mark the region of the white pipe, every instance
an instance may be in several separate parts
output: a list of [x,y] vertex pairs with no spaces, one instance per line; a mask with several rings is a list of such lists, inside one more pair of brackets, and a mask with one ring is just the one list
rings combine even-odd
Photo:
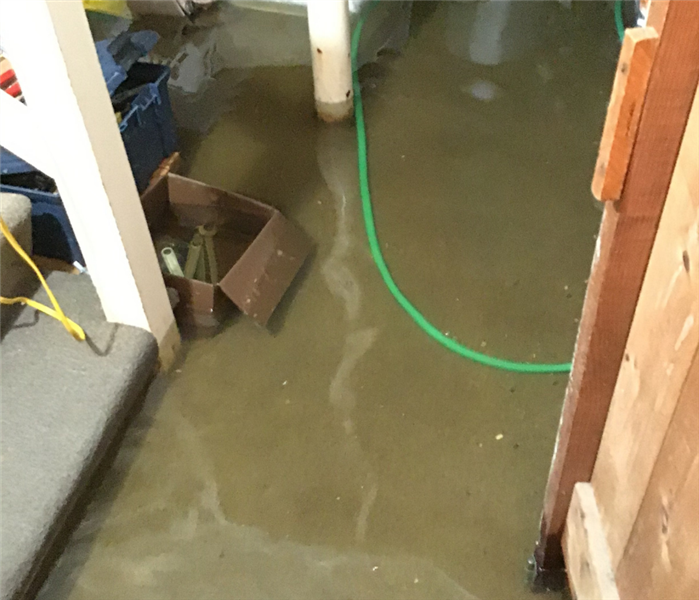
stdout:
[[343,120],[351,115],[353,108],[352,76],[350,50],[350,33],[348,0],[308,0],[308,22],[311,46],[316,108],[321,119],[330,122]]

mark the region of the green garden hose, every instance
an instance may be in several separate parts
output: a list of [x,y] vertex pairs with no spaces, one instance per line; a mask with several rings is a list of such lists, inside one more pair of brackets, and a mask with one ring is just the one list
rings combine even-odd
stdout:
[[366,127],[359,79],[357,58],[362,29],[368,15],[379,0],[374,0],[368,9],[364,11],[357,23],[352,36],[351,51],[358,150],[358,163],[360,191],[364,221],[371,254],[384,282],[397,302],[412,318],[418,326],[437,342],[453,352],[474,362],[506,371],[521,373],[562,373],[570,371],[571,363],[555,364],[525,363],[492,357],[467,347],[450,338],[427,320],[402,292],[392,277],[381,250],[375,224],[369,182]]
[[623,41],[625,33],[625,30],[622,11],[623,11],[623,0],[616,0],[614,5],[614,9],[615,23],[617,31],[620,41]]

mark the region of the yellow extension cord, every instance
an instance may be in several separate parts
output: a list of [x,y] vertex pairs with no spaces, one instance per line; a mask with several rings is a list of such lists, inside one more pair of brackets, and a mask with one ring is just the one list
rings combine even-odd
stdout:
[[125,0],[83,0],[84,9],[96,12],[100,12],[118,17],[127,15],[128,13],[127,4]]
[[37,266],[21,247],[9,230],[4,220],[0,216],[0,230],[7,239],[13,248],[32,269],[37,276],[45,290],[54,308],[49,307],[26,297],[7,298],[0,296],[0,304],[9,305],[21,303],[29,306],[52,317],[61,322],[67,331],[78,341],[84,341],[86,338],[84,330],[77,324],[66,316]]

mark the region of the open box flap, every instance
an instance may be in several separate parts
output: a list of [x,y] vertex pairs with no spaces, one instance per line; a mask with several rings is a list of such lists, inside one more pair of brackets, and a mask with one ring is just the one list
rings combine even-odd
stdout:
[[264,326],[267,322],[311,250],[311,242],[301,230],[276,211],[241,258],[219,283],[219,287],[234,304],[245,314]]

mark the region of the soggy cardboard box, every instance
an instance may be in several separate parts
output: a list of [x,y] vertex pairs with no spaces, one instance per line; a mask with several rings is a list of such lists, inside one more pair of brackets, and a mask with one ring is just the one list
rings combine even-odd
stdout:
[[232,303],[260,324],[265,325],[310,252],[311,243],[305,233],[287,219],[275,208],[239,194],[224,191],[184,177],[170,173],[153,184],[142,196],[144,210],[156,249],[168,240],[179,240],[180,244],[189,242],[199,225],[215,225],[218,231],[214,239],[214,243],[220,281],[211,283],[165,274],[166,285],[177,290],[181,299],[175,313],[179,318],[199,320],[208,316],[218,317]]

